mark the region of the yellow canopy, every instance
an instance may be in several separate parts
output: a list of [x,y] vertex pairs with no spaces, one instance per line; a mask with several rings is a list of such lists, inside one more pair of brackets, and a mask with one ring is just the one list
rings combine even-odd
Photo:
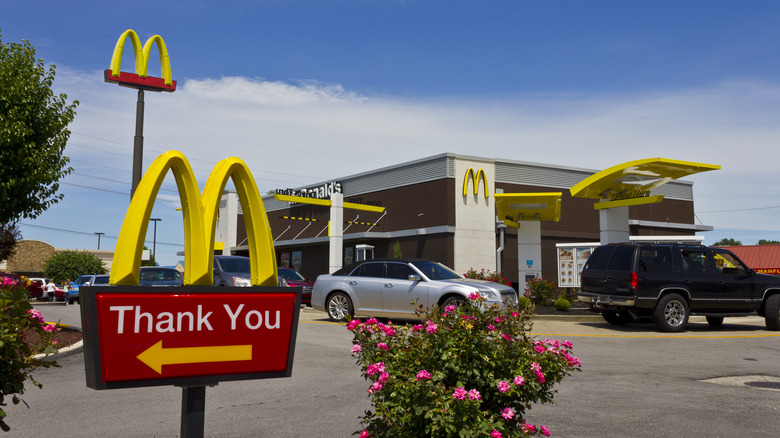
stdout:
[[659,202],[663,199],[662,195],[649,196],[652,190],[670,181],[700,172],[721,169],[719,165],[674,160],[663,158],[649,158],[629,162],[614,166],[599,172],[585,179],[570,189],[572,196],[595,199],[606,200],[596,204],[595,209]]
[[506,225],[517,228],[520,221],[537,220],[548,220],[559,221],[560,217],[560,211],[562,192],[548,192],[546,193],[496,193],[494,196],[496,203],[496,209],[499,220],[503,220]]

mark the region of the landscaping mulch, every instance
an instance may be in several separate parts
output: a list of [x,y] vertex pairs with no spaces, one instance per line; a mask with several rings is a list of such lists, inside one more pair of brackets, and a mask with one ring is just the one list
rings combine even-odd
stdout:
[[[55,333],[54,338],[57,342],[57,349],[60,350],[76,343],[82,340],[82,333],[80,330],[76,330],[65,327],[61,327],[59,331]],[[22,335],[23,342],[35,346],[39,345],[41,339],[37,332],[30,330],[26,330]]]

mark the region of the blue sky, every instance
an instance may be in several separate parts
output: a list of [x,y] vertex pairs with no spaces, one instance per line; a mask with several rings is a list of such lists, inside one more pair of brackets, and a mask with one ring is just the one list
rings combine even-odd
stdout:
[[[0,0],[0,32],[3,42],[30,40],[41,58],[58,66],[55,88],[80,102],[67,150],[75,171],[62,182],[65,200],[36,219],[22,219],[23,238],[44,240],[60,248],[96,248],[96,232],[105,232],[100,248],[113,248],[128,203],[136,92],[102,82],[116,40],[125,29],[134,28],[144,40],[155,33],[164,37],[179,90],[171,94],[146,93],[145,165],[161,152],[176,148],[189,157],[201,182],[217,160],[233,154],[247,160],[262,190],[301,186],[446,152],[599,170],[626,161],[657,156],[722,165],[722,170],[693,176],[696,211],[700,222],[717,228],[705,234],[706,244],[727,236],[751,244],[762,238],[780,240],[780,188],[774,183],[780,135],[780,3],[772,1],[422,1],[357,0],[267,1],[69,2]],[[173,180],[167,181],[153,215],[164,219],[158,223],[158,259],[165,264],[175,263],[183,239]],[[132,57],[126,52],[122,70],[131,71]],[[152,60],[150,74],[160,69]]]

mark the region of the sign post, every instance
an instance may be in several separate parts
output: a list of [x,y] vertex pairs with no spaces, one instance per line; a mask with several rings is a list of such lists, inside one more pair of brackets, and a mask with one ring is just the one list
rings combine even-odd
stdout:
[[301,288],[277,287],[224,288],[204,286],[160,287],[118,286],[94,286],[81,289],[85,363],[87,386],[99,390],[137,387],[174,385],[183,387],[181,429],[183,437],[202,437],[205,403],[205,387],[228,381],[284,377],[291,377],[301,298]]

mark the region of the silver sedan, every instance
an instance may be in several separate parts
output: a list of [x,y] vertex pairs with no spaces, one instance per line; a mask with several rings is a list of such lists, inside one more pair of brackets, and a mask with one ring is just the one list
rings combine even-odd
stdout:
[[415,316],[415,302],[426,307],[434,306],[445,307],[465,300],[473,293],[479,294],[487,300],[485,304],[516,305],[518,296],[513,288],[498,283],[464,278],[440,263],[416,259],[379,259],[357,262],[330,274],[317,276],[312,293],[312,306],[316,309],[326,311],[331,320],[339,321],[351,316],[368,317],[404,317],[409,318]]

